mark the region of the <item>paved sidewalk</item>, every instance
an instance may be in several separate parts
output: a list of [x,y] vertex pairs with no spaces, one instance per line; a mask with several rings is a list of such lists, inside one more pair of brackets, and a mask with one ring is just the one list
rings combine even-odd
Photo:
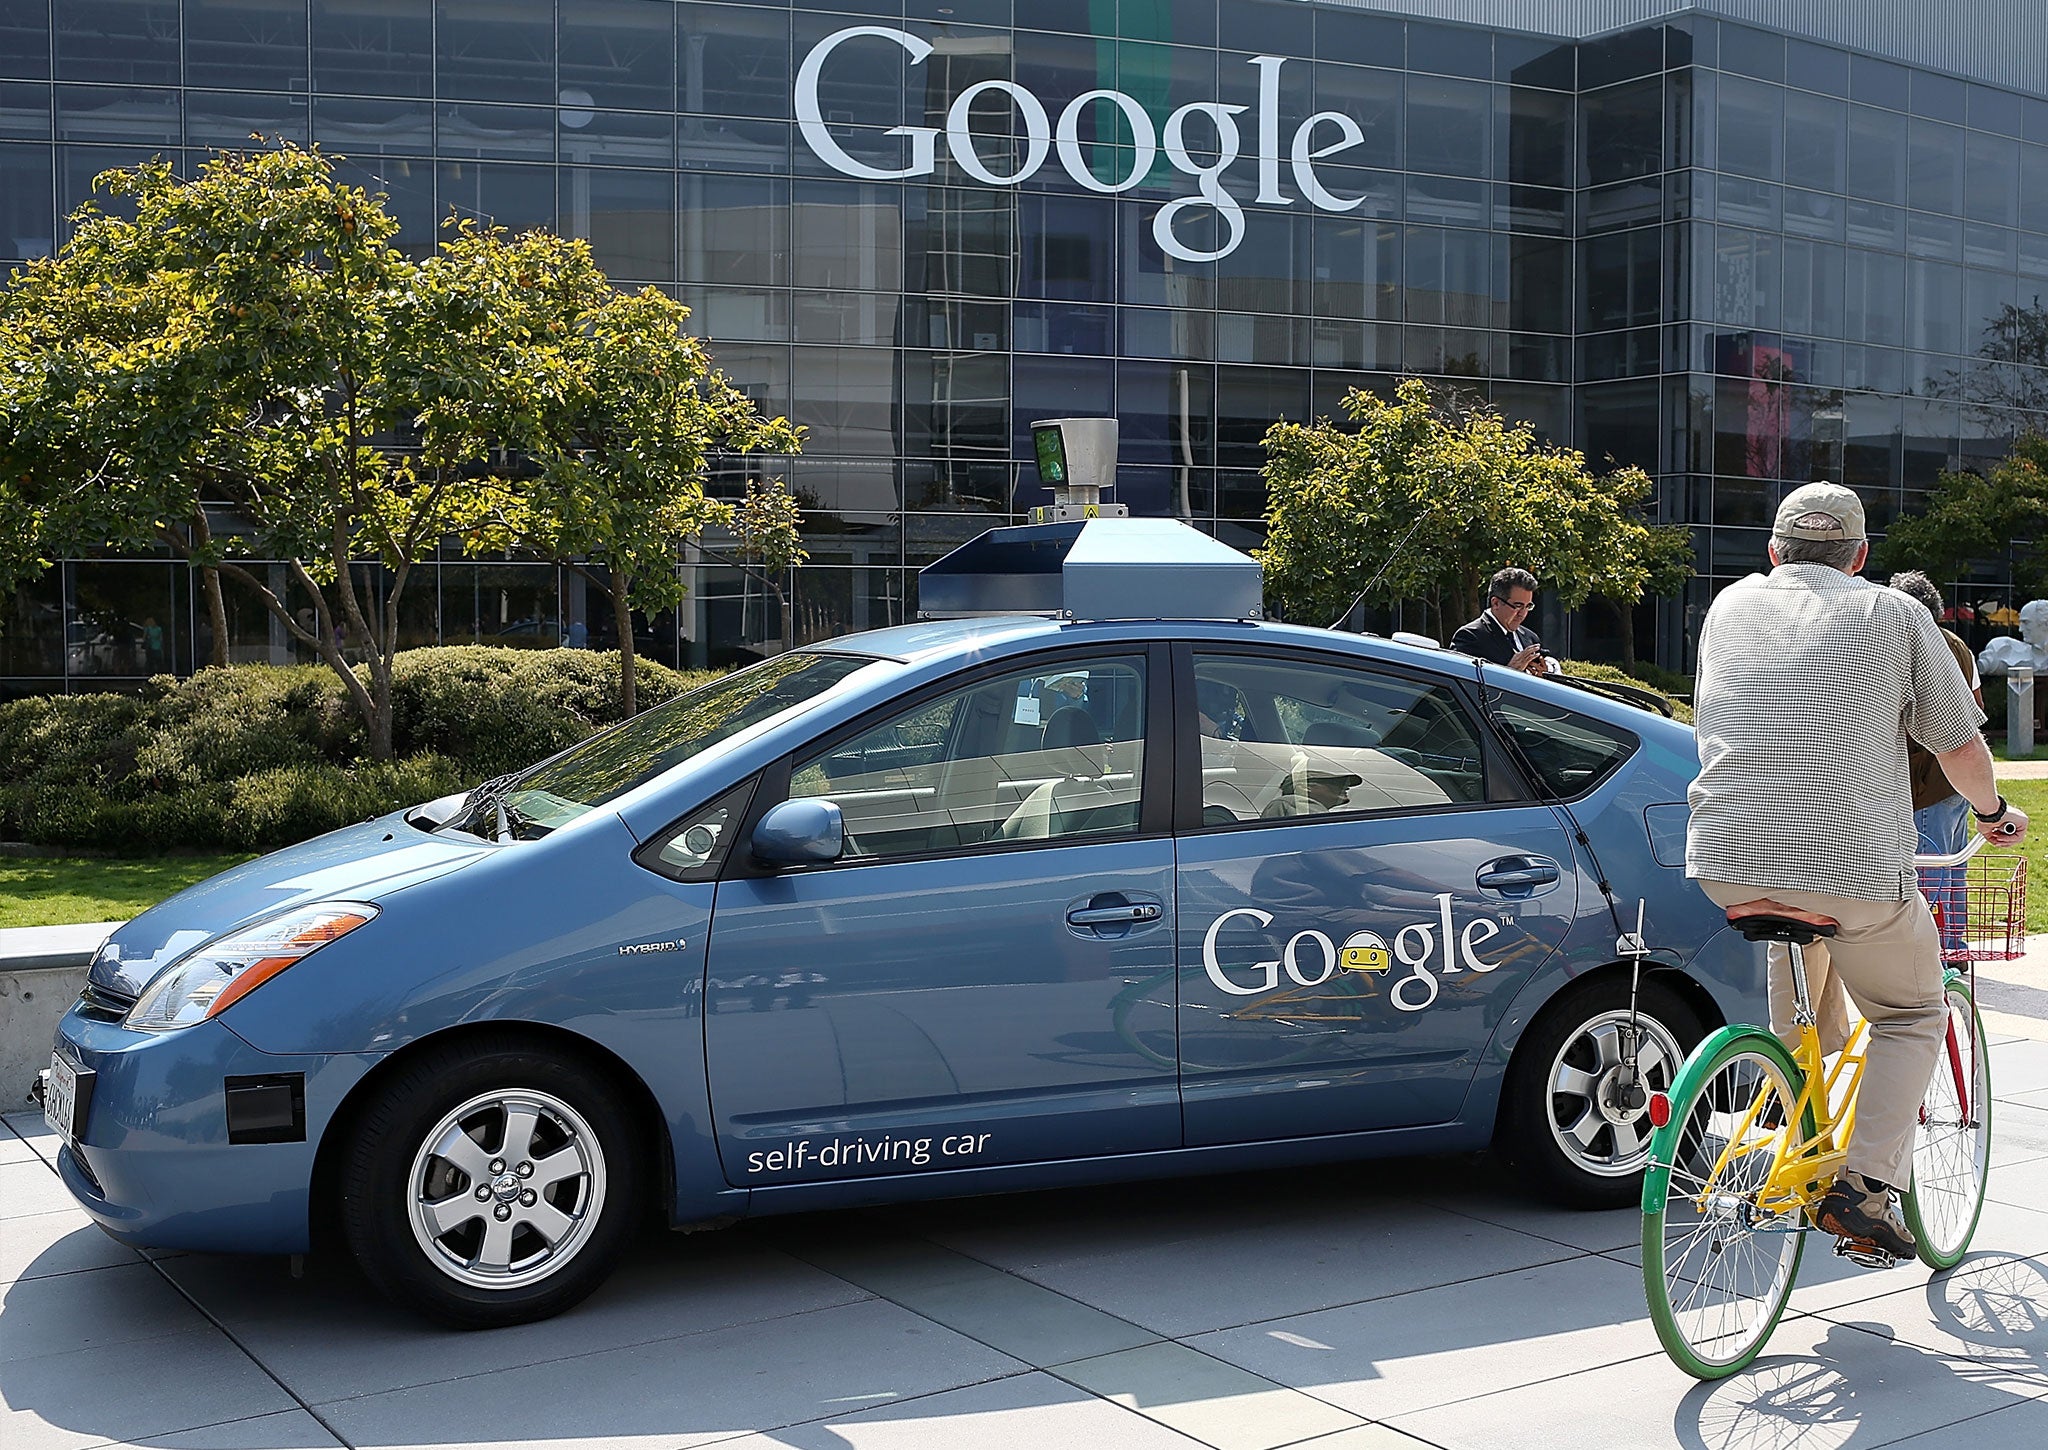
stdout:
[[1643,1309],[1635,1213],[1571,1214],[1530,1204],[1484,1159],[1422,1160],[770,1220],[698,1236],[652,1235],[594,1300],[556,1321],[482,1335],[435,1331],[384,1304],[341,1266],[316,1263],[296,1282],[282,1260],[133,1254],[101,1236],[70,1203],[48,1164],[53,1142],[37,1120],[17,1114],[0,1126],[0,1445],[16,1450],[115,1443],[203,1450],[298,1450],[302,1447],[791,1447],[795,1450],[1038,1450],[1043,1447],[1383,1450],[1419,1446],[1564,1450],[1946,1446],[2035,1450],[2048,1436],[2048,1065],[2048,1042],[2003,1035],[1995,1050],[1997,1166],[1975,1252],[1950,1276],[1854,1270],[1811,1243],[1793,1309],[1756,1367],[1716,1386],[1698,1386],[1663,1359]]

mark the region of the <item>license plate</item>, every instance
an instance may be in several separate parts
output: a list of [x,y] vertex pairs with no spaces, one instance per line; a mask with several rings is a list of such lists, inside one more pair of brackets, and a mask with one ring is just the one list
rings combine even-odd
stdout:
[[77,1072],[61,1055],[53,1052],[44,1095],[44,1113],[47,1124],[68,1144],[76,1142],[75,1117],[77,1102]]

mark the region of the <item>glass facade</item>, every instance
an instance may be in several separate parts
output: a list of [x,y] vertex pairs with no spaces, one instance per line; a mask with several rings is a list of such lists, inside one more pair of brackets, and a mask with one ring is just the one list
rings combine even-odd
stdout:
[[[425,252],[449,211],[586,237],[615,280],[673,290],[746,392],[809,429],[804,456],[736,463],[716,484],[736,490],[750,471],[785,475],[801,504],[812,562],[784,584],[787,609],[755,578],[694,558],[681,615],[635,627],[650,656],[683,665],[902,620],[915,611],[915,570],[982,529],[1046,500],[1028,446],[1032,418],[1113,412],[1123,425],[1118,497],[1138,514],[1179,515],[1241,547],[1261,538],[1261,437],[1274,420],[1334,415],[1343,392],[1421,373],[1477,391],[1552,439],[1659,476],[1661,518],[1694,526],[1701,574],[1686,599],[1645,606],[1633,623],[1643,652],[1681,668],[1712,588],[1759,565],[1774,500],[1794,482],[1836,478],[1862,490],[1877,528],[1920,499],[1940,470],[1995,459],[2048,402],[2038,298],[2048,287],[2048,101],[1699,16],[1577,43],[1293,0],[841,0],[838,8],[652,0],[0,0],[0,264],[49,253],[96,171],[162,153],[185,166],[252,133],[320,142],[356,181],[387,193],[409,247]],[[116,685],[208,657],[207,611],[184,567],[164,560],[70,562],[0,611],[0,692]],[[610,613],[575,572],[449,556],[408,585],[407,641],[609,642]],[[229,588],[229,638],[235,658],[290,658],[283,634]],[[1596,609],[1542,622],[1561,653],[1613,652],[1621,623]]]

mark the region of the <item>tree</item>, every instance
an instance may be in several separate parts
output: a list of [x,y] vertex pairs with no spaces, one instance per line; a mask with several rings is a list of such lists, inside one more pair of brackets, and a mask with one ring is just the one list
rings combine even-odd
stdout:
[[780,485],[755,483],[737,504],[706,497],[708,462],[713,453],[796,453],[800,432],[782,417],[767,418],[715,368],[703,342],[683,330],[689,309],[652,287],[627,295],[613,289],[583,242],[534,231],[514,238],[463,222],[421,269],[435,281],[419,295],[449,312],[448,326],[463,328],[473,307],[488,310],[490,338],[503,359],[477,394],[446,398],[516,450],[524,466],[496,509],[471,531],[472,545],[536,551],[582,573],[610,601],[622,654],[622,701],[627,715],[637,708],[632,612],[654,614],[677,606],[685,593],[678,570],[678,544],[726,529],[754,555],[783,570],[803,560],[795,508]]
[[1941,583],[1964,579],[1977,561],[2006,561],[2012,581],[2025,597],[2048,590],[2048,439],[2032,433],[2019,439],[2010,454],[1985,473],[1944,473],[1921,511],[1894,519],[1874,556],[1881,570],[1920,569]]
[[[495,359],[476,343],[482,317],[454,330],[423,324],[451,308],[421,304],[420,291],[438,282],[390,246],[398,225],[375,197],[338,183],[320,152],[289,147],[217,156],[185,183],[162,161],[101,175],[98,186],[134,201],[132,221],[85,203],[63,252],[15,274],[0,301],[0,529],[0,588],[9,586],[69,552],[162,548],[246,586],[288,635],[317,652],[339,675],[379,760],[392,754],[391,672],[401,599],[414,563],[491,506],[507,483],[485,463],[489,441],[459,407],[434,405],[478,391]],[[243,561],[283,559],[313,618]],[[390,580],[381,600],[353,565],[381,563]],[[219,529],[209,503],[222,506],[233,528]],[[353,646],[364,660],[360,675],[344,655]]]
[[[473,553],[528,538],[604,560],[632,692],[631,608],[661,609],[678,594],[677,542],[733,514],[702,496],[702,457],[709,446],[794,448],[794,429],[759,417],[678,328],[683,309],[658,293],[615,294],[581,242],[454,228],[433,257],[413,263],[390,245],[398,226],[378,198],[338,183],[324,154],[290,146],[217,156],[185,183],[160,162],[102,175],[98,184],[135,202],[132,221],[86,205],[62,254],[23,269],[0,294],[0,589],[71,553],[162,548],[249,588],[283,631],[333,667],[364,724],[373,757],[391,756],[391,673],[403,596],[415,565],[452,536]],[[293,587],[274,589],[252,560],[284,560]],[[360,565],[382,567],[382,590]]]
[[[1623,667],[1632,669],[1637,663],[1634,605],[1645,597],[1675,597],[1695,573],[1690,529],[1683,525],[1645,525],[1634,541],[1636,560],[1642,571],[1642,585],[1634,596],[1619,596],[1603,587],[1595,590],[1613,606],[1618,618]],[[1645,486],[1651,483],[1646,475],[1640,475]],[[1639,475],[1641,470],[1625,470]]]
[[1625,605],[1640,599],[1652,582],[1669,583],[1691,554],[1679,535],[1645,524],[1635,515],[1652,494],[1653,483],[1640,469],[1626,468],[1602,478],[1591,475],[1580,452],[1538,444],[1528,425],[1509,425],[1492,408],[1433,391],[1418,378],[1401,382],[1391,403],[1354,388],[1342,402],[1355,432],[1331,424],[1277,424],[1266,434],[1269,531],[1263,561],[1268,601],[1287,617],[1319,623],[1334,619],[1377,577],[1375,596],[1427,600],[1442,633],[1452,611],[1460,621],[1478,614],[1482,584],[1495,569],[1512,564],[1528,568],[1569,608],[1596,592]]

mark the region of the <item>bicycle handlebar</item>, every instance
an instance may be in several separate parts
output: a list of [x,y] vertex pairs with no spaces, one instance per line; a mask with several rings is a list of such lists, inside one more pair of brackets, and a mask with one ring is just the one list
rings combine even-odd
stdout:
[[1992,838],[1977,833],[1962,850],[1950,854],[1928,855],[1914,855],[1912,859],[1916,869],[1944,868],[1964,865],[1993,842]]

